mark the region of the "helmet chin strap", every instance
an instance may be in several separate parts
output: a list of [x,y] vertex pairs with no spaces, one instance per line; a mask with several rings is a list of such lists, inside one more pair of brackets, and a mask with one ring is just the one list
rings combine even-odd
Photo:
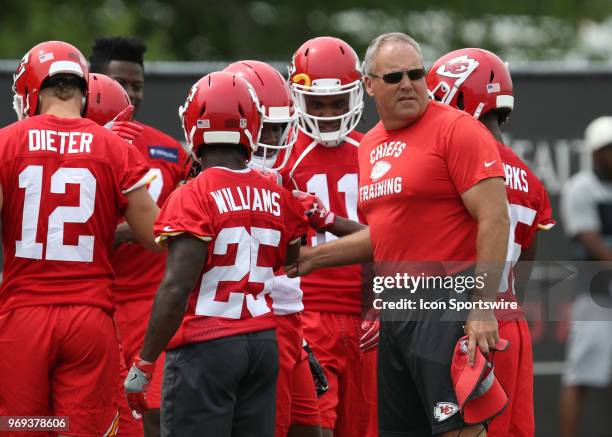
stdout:
[[[299,129],[321,146],[331,148],[338,146],[344,142],[345,138],[339,135],[340,130],[335,131],[331,132],[321,132],[317,125],[317,120],[312,123],[317,127],[316,131],[308,122],[306,126],[299,125],[298,128]],[[332,134],[338,138],[332,139],[325,139],[324,136],[326,134]]]
[[[330,132],[322,132],[318,126],[318,121],[315,120],[314,122],[317,127],[318,133],[318,140],[322,146],[330,148],[336,147],[340,145],[344,142],[346,137],[348,133],[347,129],[345,129],[347,120],[341,120],[338,130]],[[346,133],[345,135],[341,135],[344,130]]]
[[344,142],[344,138],[341,137],[335,140],[331,140],[327,141],[321,138],[321,140],[320,145],[324,147],[331,148],[337,147]]

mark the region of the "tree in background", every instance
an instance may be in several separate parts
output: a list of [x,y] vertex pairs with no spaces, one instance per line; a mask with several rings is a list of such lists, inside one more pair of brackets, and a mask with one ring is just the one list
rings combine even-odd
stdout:
[[0,59],[18,59],[30,47],[41,40],[60,39],[73,43],[87,52],[95,36],[114,34],[133,35],[143,38],[149,46],[148,60],[229,60],[252,58],[288,61],[287,57],[307,38],[322,35],[332,35],[344,38],[362,54],[371,39],[380,32],[405,31],[422,43],[425,59],[434,59],[441,53],[460,47],[475,46],[487,48],[512,61],[547,60],[612,60],[612,17],[606,0],[556,0],[493,2],[489,0],[414,2],[403,0],[368,1],[360,0],[311,0],[307,2],[294,1],[190,0],[67,0],[61,1],[3,0],[0,18]]

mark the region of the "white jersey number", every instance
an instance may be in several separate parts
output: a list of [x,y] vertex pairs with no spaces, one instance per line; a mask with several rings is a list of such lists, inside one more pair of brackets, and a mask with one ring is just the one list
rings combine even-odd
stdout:
[[[87,168],[59,168],[51,177],[50,193],[57,194],[65,194],[67,184],[79,184],[79,206],[59,206],[49,215],[45,259],[48,260],[89,262],[93,261],[94,245],[94,236],[79,235],[77,245],[64,245],[64,223],[86,223],[93,214],[96,191],[96,179]],[[36,242],[36,238],[42,194],[43,166],[35,165],[29,165],[19,175],[19,187],[25,190],[21,240],[16,241],[16,257],[35,259],[43,259],[43,243]]]
[[[537,212],[530,208],[516,204],[509,204],[508,209],[510,221],[510,227],[508,248],[504,270],[500,284],[499,292],[504,292],[508,290],[510,277],[510,269],[514,269],[515,266],[521,254],[521,245],[515,242],[515,234],[518,223],[523,223],[530,227],[533,223]],[[512,278],[512,291],[515,295],[514,282]]]
[[[357,211],[358,177],[356,173],[348,173],[338,180],[337,187],[337,191],[344,194],[347,218],[354,221],[359,221]],[[306,188],[308,192],[316,194],[327,207],[331,209],[328,182],[328,178],[326,174],[315,174],[307,181]],[[311,240],[312,246],[336,239],[334,235],[328,232],[323,233],[319,233]]]
[[[265,300],[265,295],[271,293],[274,277],[272,268],[257,266],[258,253],[260,245],[276,247],[280,244],[281,236],[280,231],[265,228],[251,227],[251,235],[245,227],[223,228],[216,238],[212,254],[225,255],[230,244],[237,244],[236,257],[234,265],[226,266],[215,266],[203,275],[195,311],[195,315],[240,319],[244,301],[250,314],[255,317],[271,312]],[[248,282],[265,284],[263,290],[256,296],[239,291],[229,293],[228,301],[219,301],[215,299],[219,282],[224,281],[239,282],[248,274]]]
[[150,168],[150,174],[156,176],[150,183],[148,189],[150,195],[155,203],[157,203],[162,191],[163,187],[163,175],[161,169],[157,168]]

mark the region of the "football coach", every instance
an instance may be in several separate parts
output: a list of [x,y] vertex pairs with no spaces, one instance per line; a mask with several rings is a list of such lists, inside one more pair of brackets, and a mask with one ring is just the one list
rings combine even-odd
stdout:
[[[359,149],[359,206],[370,228],[314,248],[302,248],[298,264],[288,268],[289,275],[303,275],[322,267],[359,263],[374,260],[377,272],[381,266],[403,266],[405,272],[416,276],[417,266],[442,265],[445,277],[470,274],[479,277],[484,286],[470,292],[469,297],[476,305],[463,317],[455,317],[448,321],[433,311],[429,317],[423,310],[416,320],[387,321],[383,315],[380,330],[378,388],[380,437],[418,436],[469,437],[486,435],[484,424],[465,424],[459,411],[450,374],[450,367],[455,345],[463,335],[467,335],[469,359],[473,363],[476,347],[486,355],[498,340],[498,326],[492,309],[477,304],[495,301],[507,253],[509,226],[503,169],[495,141],[489,132],[470,114],[430,100],[425,79],[426,72],[418,42],[403,33],[389,33],[375,37],[366,51],[363,68],[366,92],[374,99],[380,120],[362,139]],[[459,64],[447,74],[458,74],[464,66]]]

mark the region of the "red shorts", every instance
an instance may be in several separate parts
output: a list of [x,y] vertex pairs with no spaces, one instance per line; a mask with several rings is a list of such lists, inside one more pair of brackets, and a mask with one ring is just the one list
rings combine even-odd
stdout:
[[302,316],[304,335],[314,354],[324,368],[330,389],[318,400],[322,427],[334,430],[335,437],[374,437],[378,435],[376,382],[377,376],[377,352],[362,352],[359,348],[359,340],[361,325],[360,315],[319,312],[304,312]]
[[279,372],[277,382],[276,421],[276,428],[275,433],[276,437],[286,437],[291,424],[310,425],[321,425],[316,392],[308,362],[308,356],[303,349],[303,337],[301,317],[299,313],[283,316],[276,316],[277,328],[276,332],[279,352]]
[[[83,305],[44,305],[18,308],[0,315],[0,330],[2,338],[0,347],[0,415],[69,416],[69,431],[61,431],[62,436],[86,436],[117,435],[118,414],[116,385],[107,383],[119,379],[119,351],[115,328],[111,316],[101,308]],[[23,435],[42,436],[46,433],[16,433],[11,435]]]
[[[115,316],[119,331],[127,371],[132,364],[134,358],[141,351],[152,305],[152,299],[145,299],[117,304]],[[160,409],[161,392],[163,377],[163,370],[165,359],[164,351],[157,360],[152,380],[147,391],[147,404],[152,409]],[[142,421],[134,419],[126,401],[120,403],[120,427],[122,436],[143,436]],[[123,394],[124,376],[121,380],[120,388]]]
[[503,412],[490,423],[487,433],[487,437],[532,437],[535,431],[534,418],[533,391],[533,360],[531,340],[527,322],[523,319],[519,321],[499,321],[499,336],[510,341],[510,347],[504,352],[497,352],[494,359],[495,375],[505,389],[509,399],[508,404]]

